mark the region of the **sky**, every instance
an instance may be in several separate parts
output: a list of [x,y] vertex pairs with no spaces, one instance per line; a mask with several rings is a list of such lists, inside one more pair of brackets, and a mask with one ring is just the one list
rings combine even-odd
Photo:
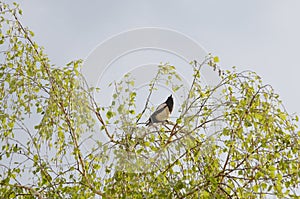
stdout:
[[264,83],[272,85],[275,90],[280,96],[285,106],[290,113],[300,113],[300,107],[298,103],[300,99],[299,87],[300,83],[299,51],[300,41],[300,0],[253,0],[249,1],[233,0],[222,1],[218,0],[163,0],[132,0],[120,1],[112,0],[108,1],[98,0],[81,1],[75,0],[46,1],[36,0],[28,0],[24,1],[18,0],[23,11],[21,22],[35,32],[35,40],[44,47],[53,64],[63,65],[74,59],[86,59],[93,49],[102,42],[119,33],[137,28],[150,27],[157,27],[175,30],[195,40],[209,52],[220,57],[221,68],[228,69],[232,66],[237,66],[238,70],[251,70],[256,72],[261,76]]

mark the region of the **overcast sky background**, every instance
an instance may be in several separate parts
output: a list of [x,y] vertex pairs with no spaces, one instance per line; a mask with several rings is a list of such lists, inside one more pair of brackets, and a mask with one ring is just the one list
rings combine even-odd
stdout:
[[299,90],[300,80],[300,69],[299,65],[300,51],[300,0],[251,0],[246,1],[234,0],[209,0],[205,1],[201,0],[121,0],[100,1],[92,0],[87,1],[71,0],[50,1],[34,0],[19,1],[23,12],[22,22],[36,33],[35,40],[41,45],[45,47],[45,51],[54,64],[61,65],[78,58],[84,59],[100,43],[115,34],[135,28],[148,27],[158,27],[169,28],[180,32],[192,38],[202,45],[206,50],[220,57],[222,67],[227,69],[234,65],[240,70],[252,70],[256,72],[262,77],[264,82],[272,85],[277,93],[279,93],[286,107],[290,113],[300,113],[300,94]]

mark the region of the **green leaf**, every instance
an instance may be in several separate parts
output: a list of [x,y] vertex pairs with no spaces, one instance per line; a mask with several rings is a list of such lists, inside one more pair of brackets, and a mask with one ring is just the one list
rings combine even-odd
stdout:
[[213,61],[216,63],[220,62],[219,61],[219,57],[218,56],[214,56],[216,57],[213,57]]
[[117,110],[119,114],[123,114],[124,106],[124,104],[123,104],[119,105],[119,106]]
[[256,184],[256,185],[253,186],[253,190],[254,192],[258,192],[258,191],[260,187],[260,186]]
[[106,116],[109,120],[110,119],[113,117],[113,112],[111,111],[107,111]]
[[182,118],[177,118],[176,121],[176,123],[181,124],[182,122]]
[[266,183],[262,183],[261,186],[261,187],[264,191],[267,187],[267,184]]

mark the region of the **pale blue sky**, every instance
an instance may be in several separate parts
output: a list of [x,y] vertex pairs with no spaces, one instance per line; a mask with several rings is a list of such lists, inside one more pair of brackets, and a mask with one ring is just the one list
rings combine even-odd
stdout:
[[300,113],[300,94],[299,90],[300,80],[299,76],[300,70],[298,58],[300,58],[299,48],[300,44],[300,0],[253,0],[249,1],[233,0],[211,0],[207,1],[199,0],[150,0],[102,1],[91,0],[87,1],[69,0],[51,1],[27,0],[25,1],[18,1],[23,9],[24,15],[22,19],[23,23],[28,26],[35,32],[37,41],[44,46],[52,62],[61,65],[78,58],[86,58],[90,52],[101,42],[111,36],[130,29],[144,27],[163,27],[176,30],[191,37],[201,44],[207,51],[219,56],[223,69],[235,65],[241,70],[253,70],[262,76],[264,82],[272,85],[283,100],[286,107],[291,113],[295,112]]

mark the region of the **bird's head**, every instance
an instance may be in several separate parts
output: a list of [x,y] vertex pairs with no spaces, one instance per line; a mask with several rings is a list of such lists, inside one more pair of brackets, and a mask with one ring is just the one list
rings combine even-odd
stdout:
[[167,99],[165,103],[166,103],[170,112],[171,113],[173,109],[174,101],[173,100],[172,93]]

